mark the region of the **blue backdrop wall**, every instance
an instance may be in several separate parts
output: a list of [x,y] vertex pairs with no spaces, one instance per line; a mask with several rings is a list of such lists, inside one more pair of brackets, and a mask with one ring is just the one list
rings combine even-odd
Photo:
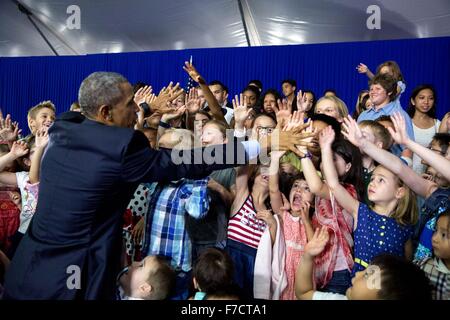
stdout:
[[353,112],[358,92],[367,87],[367,76],[358,74],[355,68],[361,62],[366,63],[373,72],[379,64],[387,60],[394,60],[399,63],[407,84],[407,89],[401,100],[402,106],[407,107],[410,93],[418,84],[429,83],[436,87],[438,96],[438,115],[441,119],[450,106],[450,37],[437,38],[344,43],[240,48],[195,49],[171,51],[87,55],[81,56],[0,58],[0,105],[4,115],[11,113],[14,119],[20,122],[22,130],[28,131],[26,124],[26,113],[28,109],[43,100],[53,100],[59,113],[67,110],[76,99],[80,82],[93,71],[113,71],[121,73],[133,83],[139,81],[149,82],[158,91],[170,81],[179,82],[185,87],[187,81],[187,77],[182,67],[192,54],[194,64],[208,81],[219,79],[229,87],[231,95],[239,93],[250,79],[261,79],[265,89],[273,87],[280,91],[280,81],[286,78],[296,79],[299,88],[312,89],[319,97],[326,88],[334,88],[342,99],[347,103],[349,110]]

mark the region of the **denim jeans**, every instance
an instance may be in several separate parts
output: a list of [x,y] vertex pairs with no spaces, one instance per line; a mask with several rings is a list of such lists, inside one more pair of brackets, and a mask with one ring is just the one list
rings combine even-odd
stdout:
[[320,289],[320,291],[329,292],[345,295],[346,294],[346,290],[351,286],[351,275],[350,271],[346,270],[342,270],[338,271],[334,271],[332,277],[326,286]]

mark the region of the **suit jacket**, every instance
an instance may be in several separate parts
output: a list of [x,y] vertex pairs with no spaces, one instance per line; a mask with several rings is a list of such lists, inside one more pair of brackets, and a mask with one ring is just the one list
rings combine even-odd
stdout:
[[213,171],[235,166],[230,163],[243,164],[248,161],[242,144],[235,140],[226,145],[183,151],[180,155],[193,157],[203,152],[214,155],[223,164],[189,163],[175,164],[171,157],[171,150],[153,150],[142,133],[132,129],[109,126],[90,120],[75,111],[61,114],[49,130],[49,144],[42,160],[39,199],[36,211],[28,229],[17,250],[6,275],[5,284],[6,298],[15,299],[115,299],[115,279],[120,270],[122,215],[139,183],[156,181],[167,182],[185,177],[195,179],[206,177]]

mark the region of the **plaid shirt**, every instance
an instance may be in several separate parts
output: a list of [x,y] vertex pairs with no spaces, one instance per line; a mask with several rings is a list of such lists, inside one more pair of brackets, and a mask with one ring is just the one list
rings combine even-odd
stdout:
[[424,271],[429,279],[432,286],[432,298],[435,300],[450,300],[450,270],[445,266],[444,262],[440,259],[435,257],[436,258],[427,258],[417,262],[418,266]]
[[156,183],[151,185],[149,196],[150,197],[149,212],[146,216],[144,242],[143,251],[145,255],[159,255],[167,257],[170,261],[171,266],[177,271],[190,271],[192,267],[191,255],[192,245],[185,226],[185,215],[188,214],[194,218],[199,219],[205,216],[209,209],[209,201],[207,191],[207,186],[209,177],[199,180],[182,179],[178,181],[162,185]]

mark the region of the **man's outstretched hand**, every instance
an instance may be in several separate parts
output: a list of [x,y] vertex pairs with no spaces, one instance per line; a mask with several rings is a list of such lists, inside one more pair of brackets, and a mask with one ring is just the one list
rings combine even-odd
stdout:
[[304,153],[299,150],[296,146],[311,146],[312,144],[308,138],[312,137],[315,134],[312,132],[307,132],[305,129],[310,125],[307,123],[293,129],[289,131],[282,131],[277,129],[269,136],[265,136],[261,139],[260,143],[262,148],[269,149],[273,151],[291,151],[301,157],[304,157]]

